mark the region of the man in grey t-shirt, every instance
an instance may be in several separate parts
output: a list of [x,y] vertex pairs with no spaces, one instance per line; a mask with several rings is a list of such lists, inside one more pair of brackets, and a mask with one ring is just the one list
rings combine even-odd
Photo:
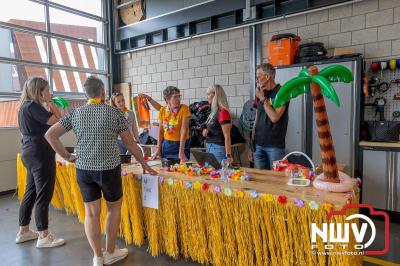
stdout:
[[[153,175],[158,175],[155,171],[149,167],[143,158],[140,150],[130,135],[127,123],[122,112],[117,108],[104,104],[105,95],[103,82],[98,78],[91,76],[85,81],[84,88],[86,94],[89,99],[87,104],[73,110],[61,120],[47,131],[45,137],[56,152],[68,161],[75,161],[61,143],[59,138],[68,131],[73,130],[77,138],[76,157],[75,163],[78,182],[85,206],[85,231],[90,244],[94,252],[93,265],[111,264],[126,257],[128,253],[127,249],[115,248],[115,243],[120,224],[122,191],[120,156],[117,144],[117,139],[120,135],[126,147],[141,164],[144,172],[146,171]],[[107,208],[106,235],[106,249],[104,254],[101,249],[101,242],[100,219],[101,205],[100,201],[102,193],[106,201]]]

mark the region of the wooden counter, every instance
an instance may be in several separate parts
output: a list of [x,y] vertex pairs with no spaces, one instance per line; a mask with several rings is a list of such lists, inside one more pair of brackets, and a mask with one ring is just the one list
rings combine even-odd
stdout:
[[[250,168],[243,168],[248,175],[249,173],[251,180],[249,181],[240,181],[232,180],[231,182],[227,183],[220,179],[215,179],[208,176],[200,176],[192,177],[181,173],[173,172],[169,172],[158,166],[152,167],[158,172],[160,176],[172,177],[174,179],[194,182],[196,181],[205,182],[205,181],[211,185],[219,185],[224,188],[228,186],[233,189],[252,190],[257,190],[259,193],[277,195],[285,195],[290,200],[297,199],[301,199],[304,201],[329,202],[337,206],[344,206],[351,193],[335,193],[318,190],[311,185],[306,187],[290,186],[287,184],[288,178],[283,172],[279,172],[267,170],[262,170]],[[139,164],[123,164],[123,171],[129,173],[140,174],[142,170]]]
[[360,146],[365,147],[388,148],[399,148],[400,150],[400,142],[376,142],[364,141],[360,141],[359,144]]

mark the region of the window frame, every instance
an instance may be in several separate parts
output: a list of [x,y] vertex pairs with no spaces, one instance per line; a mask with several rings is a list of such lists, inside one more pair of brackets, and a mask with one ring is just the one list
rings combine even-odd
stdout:
[[[57,95],[64,95],[65,97],[78,95],[82,95],[79,97],[84,97],[84,93],[62,92],[54,91],[53,76],[53,70],[58,70],[73,71],[92,74],[101,75],[105,77],[106,81],[105,83],[106,91],[110,91],[110,80],[112,80],[112,74],[109,55],[110,49],[108,41],[110,38],[110,34],[108,26],[109,21],[108,2],[107,0],[101,0],[102,16],[99,16],[47,0],[28,0],[43,5],[45,10],[44,16],[45,18],[45,31],[31,28],[24,26],[16,25],[11,23],[0,21],[0,28],[8,29],[8,30],[28,33],[38,35],[47,38],[47,62],[38,62],[16,58],[0,57],[0,63],[6,64],[48,68],[48,79],[50,91]],[[100,43],[51,32],[50,8],[54,8],[73,14],[101,22],[102,23],[103,43]],[[62,40],[103,49],[104,51],[104,66],[103,70],[91,68],[77,67],[52,63],[55,61],[51,39]],[[21,92],[0,92],[0,97],[12,96],[16,97],[20,96]]]

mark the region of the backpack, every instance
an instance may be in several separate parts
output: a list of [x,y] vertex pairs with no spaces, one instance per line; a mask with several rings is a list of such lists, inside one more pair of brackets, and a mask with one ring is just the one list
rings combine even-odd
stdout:
[[327,52],[327,51],[323,43],[319,42],[313,42],[311,43],[301,44],[298,49],[296,63],[313,62],[323,60],[329,58],[326,56]]
[[231,145],[241,143],[245,143],[245,140],[241,134],[238,127],[232,124],[231,129],[230,136],[231,134]]
[[204,147],[204,141],[205,139],[202,134],[203,129],[206,128],[206,122],[209,115],[211,111],[211,107],[208,101],[202,101],[198,102],[195,102],[189,105],[189,108],[191,112],[191,117],[189,123],[189,139],[190,147]]
[[242,136],[243,136],[246,143],[251,146],[251,133],[255,122],[255,118],[257,110],[257,108],[254,104],[254,100],[250,100],[246,101],[243,107],[239,120],[239,129]]
[[157,140],[152,137],[149,135],[149,131],[148,129],[144,129],[144,130],[139,136],[139,142],[140,144],[149,145],[157,145]]

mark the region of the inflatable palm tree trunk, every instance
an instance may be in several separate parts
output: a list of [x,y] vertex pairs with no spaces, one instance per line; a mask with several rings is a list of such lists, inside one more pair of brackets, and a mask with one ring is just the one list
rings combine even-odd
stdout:
[[[322,94],[320,85],[315,83],[311,83],[311,93],[313,102],[313,106],[316,123],[319,142],[321,153],[322,164],[323,170],[325,177],[325,181],[337,183],[339,182],[335,151],[329,123],[329,119],[327,113],[324,99]],[[311,77],[318,74],[318,69],[315,67],[309,69],[309,73]]]
[[306,93],[310,90],[312,97],[317,129],[321,153],[323,172],[324,176],[321,180],[331,183],[339,183],[340,181],[338,172],[335,152],[327,113],[324,98],[325,97],[331,100],[335,105],[340,106],[340,102],[334,88],[331,83],[336,82],[343,82],[348,83],[352,81],[353,77],[351,71],[341,65],[334,65],[325,68],[319,72],[317,66],[312,66],[308,69],[303,69],[298,76],[285,83],[279,91],[274,101],[274,107],[275,109],[287,103],[289,100],[294,98],[301,94]]

